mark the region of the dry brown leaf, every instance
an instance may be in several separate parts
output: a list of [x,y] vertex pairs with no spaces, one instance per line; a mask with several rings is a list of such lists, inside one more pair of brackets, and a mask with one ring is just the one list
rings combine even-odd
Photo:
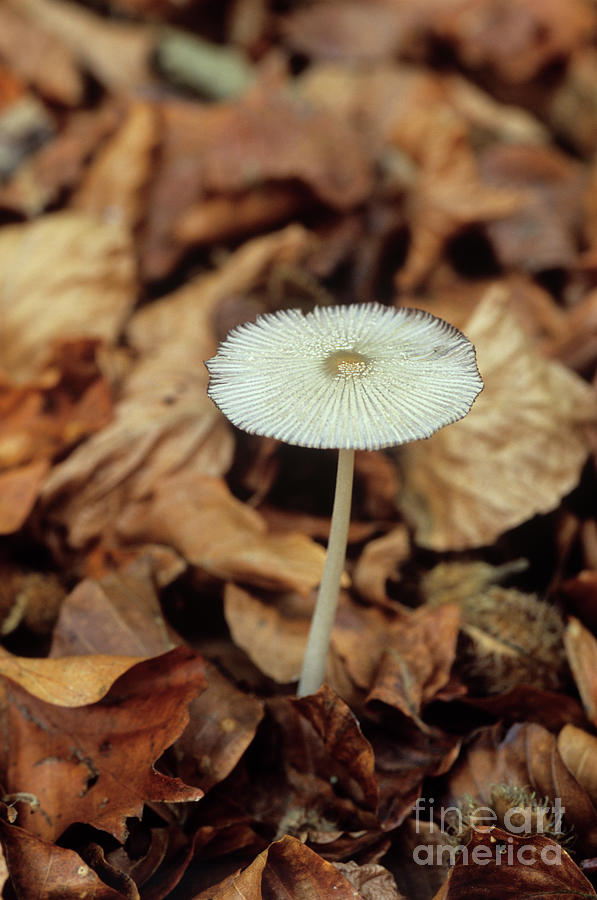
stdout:
[[393,875],[381,865],[371,863],[360,865],[353,861],[335,863],[336,867],[354,887],[359,893],[363,900],[404,900],[397,890]]
[[184,211],[174,227],[174,236],[181,245],[206,244],[229,240],[294,218],[310,203],[304,193],[293,185],[272,183],[238,194],[207,197]]
[[213,900],[261,900],[266,897],[270,900],[286,900],[290,897],[299,897],[303,900],[323,900],[329,896],[341,900],[358,900],[361,896],[333,864],[324,860],[294,837],[288,835],[271,845],[256,858],[246,870],[229,880],[213,894]]
[[114,341],[135,301],[136,283],[133,245],[128,232],[120,225],[100,223],[80,213],[62,212],[41,217],[31,223],[5,226],[0,233],[0,315],[2,319],[2,334],[0,340],[0,366],[14,378],[24,380],[35,376],[40,364],[49,355],[53,342],[86,336],[100,338],[108,342]]
[[381,537],[369,541],[365,546],[357,562],[352,576],[355,590],[368,601],[382,605],[388,601],[386,590],[386,580],[391,579],[398,579],[400,564],[408,559],[410,554],[410,547],[408,531],[404,526],[399,526]]
[[271,678],[280,683],[286,683],[298,680],[300,673],[309,630],[309,621],[305,618],[290,619],[283,614],[274,603],[267,603],[232,584],[225,586],[224,599],[224,611],[233,641],[243,649],[258,668]]
[[565,764],[581,786],[586,790],[594,805],[597,809],[597,738],[584,730],[568,723],[563,727],[558,736],[557,741],[558,751]]
[[373,61],[393,57],[414,37],[412,27],[416,22],[416,12],[407,4],[395,4],[373,0],[365,6],[357,0],[345,0],[341,3],[326,3],[297,8],[283,20],[283,34],[286,40],[295,51],[316,59],[369,63]]
[[2,717],[4,728],[2,750],[3,787],[8,794],[24,792],[35,795],[40,804],[37,810],[20,801],[18,823],[43,840],[54,840],[73,822],[86,822],[111,833],[120,841],[126,836],[126,816],[140,816],[144,801],[175,802],[200,799],[202,792],[157,772],[153,765],[166,748],[174,742],[188,722],[187,704],[204,686],[202,659],[186,649],[178,648],[161,656],[138,663],[124,673],[98,703],[71,709],[53,705],[36,698],[14,682],[3,679]]
[[448,794],[446,801],[453,805],[468,798],[494,809],[496,799],[510,787],[531,790],[539,800],[547,797],[549,806],[558,801],[562,809],[565,829],[573,829],[579,853],[594,854],[597,847],[597,812],[586,789],[582,786],[567,766],[559,753],[556,737],[539,725],[525,723],[512,726],[504,735],[499,725],[479,732],[447,776]]
[[597,724],[597,640],[581,623],[578,619],[571,617],[564,636],[564,640],[568,661],[574,677],[587,717],[593,724]]
[[372,185],[369,159],[360,144],[357,131],[335,112],[323,109],[294,93],[264,85],[234,103],[221,103],[208,106],[172,101],[162,105],[162,146],[158,167],[154,174],[149,199],[150,208],[141,246],[142,269],[150,279],[164,277],[185,248],[174,236],[182,217],[208,194],[237,195],[268,183],[298,181],[305,186],[321,201],[342,210],[358,205],[368,195]]
[[154,162],[153,156],[158,140],[158,120],[156,107],[148,102],[137,101],[131,103],[123,123],[96,156],[85,174],[83,181],[70,202],[73,208],[106,221],[122,223],[132,229],[138,225],[145,208],[145,191],[152,174]]
[[499,79],[513,83],[523,83],[538,75],[549,63],[569,57],[577,49],[585,45],[597,25],[593,8],[579,0],[572,0],[564,8],[558,0],[505,0],[498,4],[490,0],[433,0],[422,8],[424,19],[435,35],[453,46],[463,64],[472,69],[489,68],[494,70]]
[[517,899],[522,898],[541,897],[547,900],[579,900],[596,896],[591,884],[583,874],[567,852],[558,844],[541,834],[528,836],[514,835],[495,827],[478,826],[466,848],[451,870],[446,883],[432,900],[486,900],[489,888],[492,897]]
[[23,828],[8,823],[3,816],[0,820],[0,837],[12,886],[19,897],[39,897],[42,889],[45,897],[66,900],[78,900],[86,896],[98,900],[123,900],[123,894],[104,883],[76,852],[47,841],[42,840]]
[[58,135],[24,160],[6,183],[0,186],[0,206],[17,211],[28,217],[39,215],[48,205],[59,197],[62,190],[71,188],[78,184],[87,160],[102,142],[118,125],[121,104],[111,100],[92,110],[78,110],[73,112]]
[[[170,650],[180,640],[171,631],[164,620],[153,582],[153,568],[149,557],[145,556],[134,561],[122,571],[110,572],[97,580],[85,578],[64,601],[53,636],[51,657],[70,656],[74,664],[78,659],[83,670],[97,657],[86,654],[122,654],[157,655]],[[186,783],[207,791],[230,773],[253,738],[263,714],[262,702],[240,691],[211,664],[205,662],[206,688],[192,699],[188,708],[189,722],[172,751],[177,761],[177,773]]]
[[399,710],[407,717],[421,724],[420,715],[422,709],[448,681],[455,653],[459,619],[458,608],[448,605],[440,611],[421,607],[413,611],[400,607],[392,613],[389,609],[374,607],[367,608],[342,598],[339,607],[331,644],[342,659],[351,678],[358,687],[368,692],[368,700],[381,702]]
[[176,642],[170,634],[163,617],[153,578],[153,568],[148,555],[134,561],[123,570],[110,572],[98,579],[87,578],[80,582],[63,601],[53,634],[50,656],[54,658],[79,656],[82,662],[90,657],[86,654],[112,654],[116,656],[136,656],[143,657],[160,654],[172,648]]
[[508,309],[506,292],[491,288],[477,308],[464,331],[477,347],[479,367],[486,386],[468,416],[425,441],[412,444],[398,451],[405,482],[398,503],[415,528],[416,542],[434,550],[459,550],[491,544],[502,533],[539,513],[549,512],[576,485],[590,448],[584,427],[597,421],[597,399],[591,387],[557,362],[542,358],[529,342],[515,316]]
[[155,39],[151,27],[107,20],[82,7],[63,0],[5,0],[10,7],[18,11],[70,50],[106,88],[116,93],[133,93],[148,87],[152,81],[150,70],[150,57],[154,47]]
[[189,474],[162,478],[155,487],[152,500],[129,506],[120,518],[118,525],[119,534],[128,540],[154,541],[172,546],[192,565],[219,579],[245,582],[272,590],[293,590],[307,594],[320,582],[326,550],[302,534],[268,534],[266,524],[259,514],[233,497],[221,479]]
[[0,534],[11,534],[19,530],[25,523],[37,499],[45,477],[50,465],[49,460],[41,459],[0,472]]
[[525,201],[515,212],[487,225],[487,232],[497,259],[504,268],[515,268],[531,272],[560,268],[570,269],[576,265],[578,257],[577,242],[583,196],[586,192],[586,176],[581,166],[563,154],[550,147],[499,144],[486,148],[479,156],[479,166],[483,180],[489,185],[505,189],[524,191]]
[[83,98],[84,84],[81,74],[78,69],[74,55],[67,48],[45,31],[35,22],[22,17],[17,10],[4,5],[0,9],[0,57],[10,65],[11,69],[49,100],[68,106],[77,106]]
[[58,346],[48,364],[35,381],[20,386],[0,379],[0,469],[9,468],[38,460],[49,460],[89,434],[99,430],[110,421],[112,412],[111,391],[97,364],[97,341],[66,341]]
[[412,612],[407,619],[394,628],[387,642],[366,701],[371,708],[381,704],[397,709],[416,723],[422,730],[426,728],[421,719],[422,710],[448,682],[455,656],[460,614],[456,605],[446,605],[439,610],[431,611],[421,607]]
[[59,659],[37,659],[15,656],[0,647],[0,675],[20,685],[31,695],[51,704],[63,707],[78,707],[97,702],[107,693],[114,682],[134,665],[141,661],[140,657],[95,655],[63,657]]
[[116,406],[114,422],[77,449],[52,472],[43,489],[44,506],[53,521],[66,529],[71,546],[79,547],[103,532],[112,532],[119,512],[138,499],[148,497],[156,484],[171,473],[207,475],[219,475],[227,471],[232,458],[233,440],[228,422],[206,396],[207,372],[202,362],[216,351],[212,317],[217,304],[230,293],[246,291],[266,278],[275,262],[299,260],[313,244],[309,233],[296,225],[250,242],[233,254],[219,270],[196,278],[177,291],[141,309],[132,319],[127,330],[128,341],[138,358],[124,382],[121,402]]

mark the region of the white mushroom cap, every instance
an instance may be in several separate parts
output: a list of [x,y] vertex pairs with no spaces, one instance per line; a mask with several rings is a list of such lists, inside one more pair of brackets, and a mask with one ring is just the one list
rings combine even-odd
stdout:
[[377,449],[428,437],[438,429],[465,416],[483,386],[476,364],[474,347],[462,333],[448,323],[421,310],[387,307],[374,303],[345,306],[318,307],[306,315],[296,309],[259,316],[255,323],[248,323],[232,330],[206,365],[210,373],[209,396],[233,424],[246,431],[306,447],[337,449]]

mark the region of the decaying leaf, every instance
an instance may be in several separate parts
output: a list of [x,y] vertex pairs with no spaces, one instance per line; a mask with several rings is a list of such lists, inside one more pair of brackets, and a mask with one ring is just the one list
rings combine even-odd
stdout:
[[268,532],[266,524],[259,514],[234,498],[221,479],[191,475],[161,479],[151,501],[130,506],[120,519],[119,534],[129,540],[154,541],[174,547],[189,563],[216,578],[250,583],[267,589],[290,590],[308,593],[320,582],[326,551],[319,545],[300,533],[280,534]]
[[589,386],[559,363],[542,358],[529,342],[513,314],[509,313],[504,292],[490,290],[464,329],[477,348],[479,367],[486,386],[468,416],[425,441],[406,446],[398,455],[405,479],[399,505],[414,525],[417,543],[435,550],[462,549],[490,544],[502,533],[539,513],[549,512],[577,483],[590,447],[584,429],[597,420],[597,398]]
[[0,54],[4,60],[10,62],[11,68],[28,82],[38,88],[42,95],[55,102],[74,107],[82,100],[84,85],[82,75],[78,69],[74,55],[69,51],[67,47],[56,41],[33,21],[20,15],[18,8],[11,9],[9,5],[3,5],[0,11]]
[[31,695],[48,703],[62,707],[77,707],[95,703],[105,695],[116,680],[141,660],[136,657],[87,655],[83,657],[74,656],[57,659],[36,659],[15,656],[2,649],[0,653],[0,675],[18,684]]
[[41,839],[24,828],[8,823],[3,816],[0,820],[0,836],[11,884],[18,896],[37,896],[52,897],[60,897],[64,900],[77,900],[88,895],[95,900],[122,900],[123,895],[102,881],[76,852]]
[[80,211],[107,221],[122,223],[132,229],[138,226],[145,206],[144,194],[151,177],[153,157],[158,141],[158,117],[156,108],[147,102],[136,101],[130,104],[124,121],[118,130],[96,156],[87,171],[84,180],[72,199],[71,206]]
[[517,898],[539,896],[551,900],[567,900],[597,896],[592,887],[565,849],[545,835],[519,836],[495,827],[485,828],[479,827],[451,871],[446,883],[435,896],[433,900],[480,900],[486,898],[489,884],[493,895],[505,898]]
[[272,844],[256,858],[252,864],[240,874],[233,877],[213,895],[213,900],[236,900],[240,897],[250,900],[259,900],[266,896],[272,900],[285,900],[289,897],[300,897],[306,900],[318,900],[330,896],[343,900],[358,900],[361,896],[333,864],[324,860],[298,840],[290,836],[286,836]]
[[115,93],[126,93],[147,87],[152,81],[149,62],[155,39],[151,27],[118,21],[107,21],[81,6],[74,6],[64,0],[8,0],[9,4],[35,22],[37,26],[51,35],[84,62],[86,68]]
[[312,242],[308,232],[297,226],[254,240],[235,253],[219,270],[192,280],[181,289],[140,310],[131,320],[126,336],[139,357],[126,378],[112,424],[78,448],[62,463],[56,466],[44,486],[43,501],[51,521],[67,530],[69,543],[78,548],[104,532],[113,532],[119,515],[128,505],[150,496],[153,489],[167,474],[216,476],[228,471],[234,447],[229,424],[206,396],[207,374],[203,362],[215,352],[212,316],[218,303],[231,292],[244,291],[263,280],[277,261],[300,259]]
[[285,616],[275,603],[268,603],[233,584],[227,584],[224,596],[224,611],[231,633],[232,639],[244,650],[259,669],[279,683],[286,683],[298,680],[300,673],[309,630],[309,620],[304,617],[292,618]]
[[[160,755],[180,734],[188,721],[187,707],[193,696],[203,688],[203,661],[190,651],[177,649],[165,655],[141,662],[126,671],[97,704],[68,709],[39,700],[12,681],[4,680],[2,715],[4,737],[1,762],[6,793],[13,794],[24,791],[34,795],[40,801],[38,810],[20,802],[18,824],[44,840],[54,840],[73,822],[86,822],[111,833],[121,841],[126,835],[126,816],[139,816],[144,801],[176,802],[200,799],[202,792],[156,771],[152,766]],[[53,661],[58,669],[61,661]]]
[[[559,752],[557,738],[540,725],[532,724],[513,725],[503,736],[499,727],[485,729],[473,740],[447,777],[449,803],[453,805],[470,799],[492,809],[499,804],[500,794],[511,807],[519,805],[512,790],[526,789],[536,800],[549,806],[553,814],[546,822],[553,821],[558,831],[574,833],[575,847],[580,853],[592,854],[597,846],[597,808],[593,805],[590,795],[567,766]],[[578,763],[564,741],[565,751],[577,769]],[[563,820],[555,806],[556,801],[561,809]],[[543,831],[549,834],[547,823]]]
[[597,809],[597,738],[583,729],[568,724],[563,727],[558,736],[557,744],[559,753],[567,767],[582,787],[586,790],[594,805]]
[[35,376],[39,366],[50,354],[54,342],[71,338],[92,337],[114,342],[135,301],[136,281],[133,248],[129,233],[120,225],[103,223],[76,212],[61,212],[41,217],[30,223],[4,227],[0,235],[0,313],[3,325],[0,340],[0,367],[14,378],[22,381]]
[[593,724],[597,724],[597,641],[588,629],[584,627],[578,619],[571,617],[564,636],[567,657],[587,716]]
[[386,586],[387,579],[398,579],[400,564],[408,559],[410,552],[408,532],[404,527],[399,526],[381,537],[368,542],[357,562],[353,575],[353,581],[356,591],[363,597],[369,601],[383,605],[387,601]]

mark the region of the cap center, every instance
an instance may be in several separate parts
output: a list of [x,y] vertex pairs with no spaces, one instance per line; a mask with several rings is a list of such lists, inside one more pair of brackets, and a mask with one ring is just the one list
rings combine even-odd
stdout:
[[329,355],[326,360],[326,366],[331,375],[337,377],[358,377],[364,375],[370,370],[371,364],[371,360],[367,357],[353,350],[340,350]]

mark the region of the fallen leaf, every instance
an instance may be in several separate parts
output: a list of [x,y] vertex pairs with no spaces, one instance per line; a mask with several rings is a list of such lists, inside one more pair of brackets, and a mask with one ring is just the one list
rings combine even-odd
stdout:
[[3,848],[11,884],[18,897],[35,897],[62,898],[66,900],[79,900],[87,895],[95,900],[122,900],[123,895],[103,882],[76,852],[42,839],[26,830],[0,818],[0,838]]
[[153,30],[149,26],[107,20],[87,9],[61,0],[7,0],[11,7],[16,9],[72,52],[99,81],[115,93],[133,93],[148,87],[152,81],[150,70],[150,58],[155,42]]
[[70,546],[81,547],[102,533],[113,534],[115,521],[126,506],[151,495],[155,485],[170,473],[209,475],[221,475],[230,467],[234,444],[229,424],[206,395],[207,375],[203,362],[216,351],[211,318],[218,303],[230,292],[245,291],[263,280],[276,261],[300,259],[312,242],[308,232],[297,225],[252,241],[233,254],[219,270],[196,278],[177,291],[145,307],[132,317],[126,336],[138,359],[125,379],[113,423],[72,452],[66,460],[54,468],[43,489],[43,508],[50,521],[67,533]]
[[483,900],[488,896],[488,885],[493,895],[503,898],[516,898],[540,896],[550,900],[569,900],[597,896],[591,885],[566,851],[558,844],[543,835],[524,836],[514,835],[495,827],[479,828],[456,861],[445,884],[435,896],[434,900]]
[[264,713],[262,701],[257,698],[238,689],[211,664],[206,663],[207,686],[204,691],[192,700],[189,709],[189,723],[172,750],[177,760],[177,773],[185,783],[198,786],[206,792],[223,780],[231,773],[251,743]]
[[583,429],[597,419],[597,398],[589,386],[559,363],[542,358],[530,344],[514,315],[509,312],[503,291],[491,290],[478,306],[465,331],[477,347],[479,367],[486,386],[468,416],[425,441],[412,444],[397,452],[404,479],[399,505],[414,526],[417,544],[436,550],[458,550],[491,544],[500,534],[539,513],[549,512],[577,483],[590,446]]
[[134,100],[129,106],[124,121],[95,157],[86,172],[82,183],[72,198],[70,205],[75,209],[108,222],[122,223],[132,230],[138,226],[145,209],[146,191],[152,174],[154,153],[158,142],[159,124],[156,108],[150,103]]
[[321,201],[339,209],[348,209],[361,203],[371,188],[370,163],[359,141],[357,132],[339,116],[310,103],[295,93],[263,85],[236,101],[205,106],[171,101],[161,106],[163,140],[159,166],[153,179],[149,198],[150,210],[141,248],[142,269],[150,279],[164,277],[178,259],[185,247],[174,238],[182,217],[207,195],[237,195],[272,182],[286,185],[296,180],[306,187]]
[[374,607],[366,608],[345,599],[339,606],[331,645],[343,661],[352,681],[367,693],[369,704],[385,703],[421,724],[420,714],[423,708],[448,681],[451,667],[454,660],[458,630],[459,614],[456,606],[447,606],[442,610],[431,610],[421,607],[413,611],[400,607],[393,611]]
[[568,769],[580,784],[587,792],[593,804],[597,809],[597,769],[595,765],[597,746],[597,738],[584,730],[567,723],[558,734],[557,743],[558,751]]
[[565,830],[572,828],[578,852],[589,854],[597,848],[597,809],[593,805],[589,795],[567,767],[559,753],[556,737],[539,725],[522,723],[512,726],[503,735],[500,726],[482,730],[471,743],[446,778],[448,786],[447,804],[454,806],[467,798],[493,810],[498,792],[512,788],[527,788],[540,801],[547,797],[547,803],[554,811],[556,802],[560,806]]
[[152,500],[129,506],[119,520],[119,534],[128,540],[151,540],[171,546],[191,564],[218,579],[244,582],[272,590],[294,590],[306,594],[319,584],[325,558],[325,549],[303,535],[268,533],[265,523],[258,513],[233,497],[221,479],[184,474],[162,479],[155,489]]
[[255,665],[269,677],[282,684],[297,681],[300,675],[309,629],[309,620],[303,617],[294,619],[284,616],[275,603],[267,603],[233,584],[227,584],[224,593],[224,612],[234,642],[244,650]]
[[213,900],[259,900],[266,896],[271,900],[286,900],[290,897],[300,897],[304,900],[320,900],[332,896],[338,900],[358,900],[361,896],[333,864],[324,860],[294,837],[288,835],[271,845],[256,858],[247,869],[232,878],[229,883],[214,893]]
[[156,771],[152,765],[182,731],[188,720],[187,705],[204,684],[202,661],[191,652],[180,648],[162,656],[139,663],[126,671],[98,703],[73,709],[56,706],[37,699],[11,681],[4,681],[2,769],[4,788],[10,794],[27,791],[40,800],[38,811],[19,803],[19,823],[42,840],[54,840],[73,822],[85,822],[113,834],[119,841],[126,837],[125,817],[140,815],[144,801],[176,802],[200,799],[202,792]]
[[382,605],[388,601],[386,590],[387,579],[398,580],[400,564],[408,559],[410,555],[410,549],[408,532],[404,526],[399,526],[381,537],[369,541],[365,546],[356,564],[353,574],[353,582],[355,590],[368,601]]
[[10,534],[19,530],[25,523],[37,499],[45,477],[50,466],[49,461],[42,459],[19,466],[0,473],[0,534]]
[[0,675],[19,685],[32,696],[51,704],[63,707],[78,707],[95,703],[106,695],[115,681],[141,660],[137,657],[87,655],[83,657],[73,656],[56,659],[38,659],[14,656],[1,648],[0,655]]
[[121,571],[111,572],[99,579],[87,578],[80,582],[63,601],[53,635],[50,656],[57,661],[62,657],[79,658],[82,666],[90,657],[85,654],[107,654],[144,657],[161,654],[171,649],[176,642],[170,634],[163,617],[153,580],[152,567],[148,557],[141,557]]
[[482,178],[489,185],[513,190],[522,189],[526,199],[513,214],[487,224],[487,232],[497,259],[502,266],[533,272],[550,269],[575,267],[578,258],[577,243],[581,197],[586,194],[586,177],[581,167],[571,162],[569,158],[549,147],[498,145],[486,149],[480,154],[479,165]]
[[487,68],[493,70],[499,79],[515,84],[529,81],[536,76],[551,62],[569,57],[575,50],[586,44],[587,37],[595,28],[594,10],[578,0],[573,0],[564,12],[558,0],[506,0],[497,6],[492,0],[454,0],[446,5],[440,0],[426,5],[423,11],[426,20],[436,37],[447,42],[454,48],[462,64],[471,69]]
[[597,724],[597,641],[588,629],[584,627],[578,619],[571,616],[564,635],[564,640],[568,661],[587,716],[593,724]]
[[13,173],[11,178],[0,186],[0,205],[30,217],[38,215],[47,208],[49,204],[58,199],[62,190],[71,189],[79,183],[88,160],[105,139],[118,125],[121,108],[120,102],[109,101],[92,110],[76,110],[67,118],[61,131],[37,151],[31,154]]
[[[115,659],[115,666],[124,654],[154,656],[170,650],[179,640],[164,619],[154,585],[152,563],[147,555],[134,561],[122,570],[107,573],[99,579],[85,579],[65,598],[54,632],[50,656],[59,664],[66,655],[74,669],[78,658],[82,672],[91,666],[95,659]],[[253,738],[263,714],[261,701],[239,690],[211,664],[205,662],[206,688],[190,700],[188,708],[188,723],[171,752],[176,761],[177,774],[188,784],[207,791],[230,773]],[[112,657],[96,656],[113,653]]]
[[299,7],[286,16],[282,24],[284,38],[293,50],[318,60],[343,61],[367,63],[396,56],[414,37],[413,27],[416,23],[416,14],[408,4],[397,5],[383,2],[369,2],[366,8],[353,0],[346,2]]
[[346,863],[340,862],[335,863],[336,867],[353,886],[358,892],[362,900],[404,900],[398,892],[393,875],[381,865],[370,864],[358,865],[354,860]]
[[0,10],[0,54],[15,72],[50,101],[68,106],[77,106],[83,99],[84,83],[75,58],[65,45],[55,39],[35,22],[21,15],[18,8],[14,9],[4,4]]
[[173,234],[176,240],[182,246],[198,244],[209,244],[249,235],[266,227],[275,225],[296,217],[309,203],[303,192],[291,185],[273,183],[238,194],[222,195],[207,197],[185,210],[173,227]]
[[132,243],[127,231],[117,224],[102,224],[87,216],[72,212],[61,212],[41,217],[30,223],[5,226],[0,235],[0,269],[2,273],[0,307],[3,323],[0,345],[0,366],[14,378],[22,381],[36,376],[40,363],[49,356],[53,341],[92,336],[113,343],[135,301],[135,269]]

